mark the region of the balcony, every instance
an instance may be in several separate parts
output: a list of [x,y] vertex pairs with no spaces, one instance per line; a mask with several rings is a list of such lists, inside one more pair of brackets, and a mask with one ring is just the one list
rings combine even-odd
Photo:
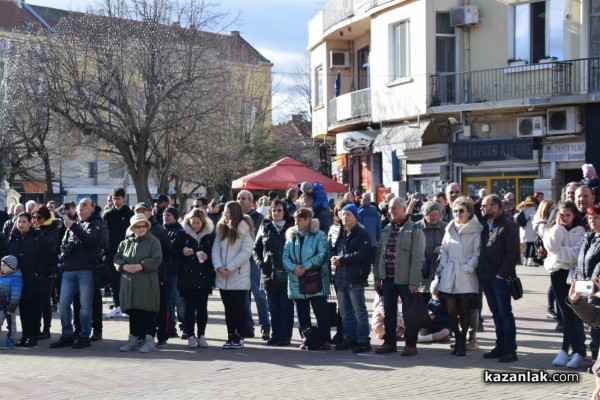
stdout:
[[346,124],[368,120],[371,116],[371,89],[367,88],[339,96],[331,100],[328,105],[328,127]]
[[356,15],[368,12],[370,10],[378,6],[394,0],[331,0],[323,9],[323,32],[326,32],[330,28],[338,23],[346,20]]
[[441,106],[464,105],[470,104],[562,96],[586,95],[600,90],[600,58],[588,58],[544,63],[476,71],[452,73],[440,73],[431,76],[432,92],[431,107]]

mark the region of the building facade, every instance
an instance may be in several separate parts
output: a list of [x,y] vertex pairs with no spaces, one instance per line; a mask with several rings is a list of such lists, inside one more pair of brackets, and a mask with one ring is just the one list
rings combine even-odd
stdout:
[[337,140],[337,167],[342,169],[341,177],[349,188],[378,192],[381,186],[400,194],[419,191],[431,195],[451,181],[461,182],[464,194],[476,194],[481,187],[499,195],[513,191],[519,199],[541,190],[549,198],[558,198],[562,187],[568,182],[581,180],[581,164],[590,162],[600,166],[599,139],[592,134],[597,126],[600,70],[600,46],[592,37],[600,22],[600,0],[493,1],[436,1],[332,0],[310,21],[309,30],[313,91],[313,136],[363,137],[360,150],[347,153],[342,140]]

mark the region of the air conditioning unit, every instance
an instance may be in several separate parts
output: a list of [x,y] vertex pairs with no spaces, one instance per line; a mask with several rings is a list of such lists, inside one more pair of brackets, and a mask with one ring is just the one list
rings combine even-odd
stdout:
[[470,5],[466,5],[468,6],[463,6],[450,9],[450,22],[451,26],[455,27],[459,27],[479,24],[479,10],[478,6]]
[[575,107],[565,107],[561,108],[547,109],[547,135],[579,134],[582,128],[580,122],[579,108]]
[[540,116],[531,117],[517,118],[517,137],[540,137],[544,135],[544,117]]
[[349,52],[347,51],[330,51],[330,68],[348,68],[349,66]]

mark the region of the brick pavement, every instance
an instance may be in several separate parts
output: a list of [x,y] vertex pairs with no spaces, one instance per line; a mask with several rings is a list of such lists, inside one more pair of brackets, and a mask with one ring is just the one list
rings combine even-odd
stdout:
[[[299,339],[296,331],[292,346],[281,348],[266,347],[260,339],[246,339],[246,348],[239,350],[220,349],[225,333],[222,305],[217,292],[210,299],[210,319],[207,336],[211,348],[187,350],[185,340],[171,339],[167,348],[151,354],[121,353],[117,349],[127,337],[127,320],[104,320],[104,340],[87,349],[48,349],[49,341],[44,341],[36,348],[0,352],[4,370],[0,377],[0,398],[73,399],[169,398],[174,399],[202,398],[239,399],[293,399],[304,398],[359,399],[371,397],[475,399],[485,397],[501,399],[542,399],[589,398],[594,384],[593,375],[579,371],[581,383],[509,384],[483,384],[483,369],[489,368],[498,371],[514,371],[539,370],[567,372],[566,368],[553,369],[551,362],[560,345],[560,335],[554,331],[555,322],[546,318],[546,293],[550,279],[542,268],[518,267],[525,289],[525,298],[513,303],[518,326],[519,362],[502,365],[494,360],[482,360],[483,352],[493,347],[493,327],[489,311],[484,307],[485,331],[477,336],[483,348],[460,358],[451,356],[448,344],[419,345],[419,356],[405,358],[398,354],[379,355],[332,351],[310,352],[298,350]],[[58,339],[60,323],[57,314],[53,323],[53,340]],[[374,294],[370,289],[367,295],[371,300]]]

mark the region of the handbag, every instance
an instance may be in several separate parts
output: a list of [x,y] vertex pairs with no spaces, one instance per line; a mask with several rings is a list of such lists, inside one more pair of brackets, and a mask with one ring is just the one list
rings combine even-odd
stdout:
[[95,286],[99,288],[105,288],[110,285],[112,281],[111,276],[111,272],[108,266],[103,263],[99,263],[92,267],[94,282]]
[[305,271],[304,275],[298,277],[299,285],[299,293],[305,295],[312,295],[323,291],[322,272],[320,266],[319,268],[315,268]]
[[519,277],[516,276],[512,278],[506,278],[507,283],[510,285],[511,293],[511,295],[514,300],[518,300],[522,298],[523,296],[523,287],[521,281]]

